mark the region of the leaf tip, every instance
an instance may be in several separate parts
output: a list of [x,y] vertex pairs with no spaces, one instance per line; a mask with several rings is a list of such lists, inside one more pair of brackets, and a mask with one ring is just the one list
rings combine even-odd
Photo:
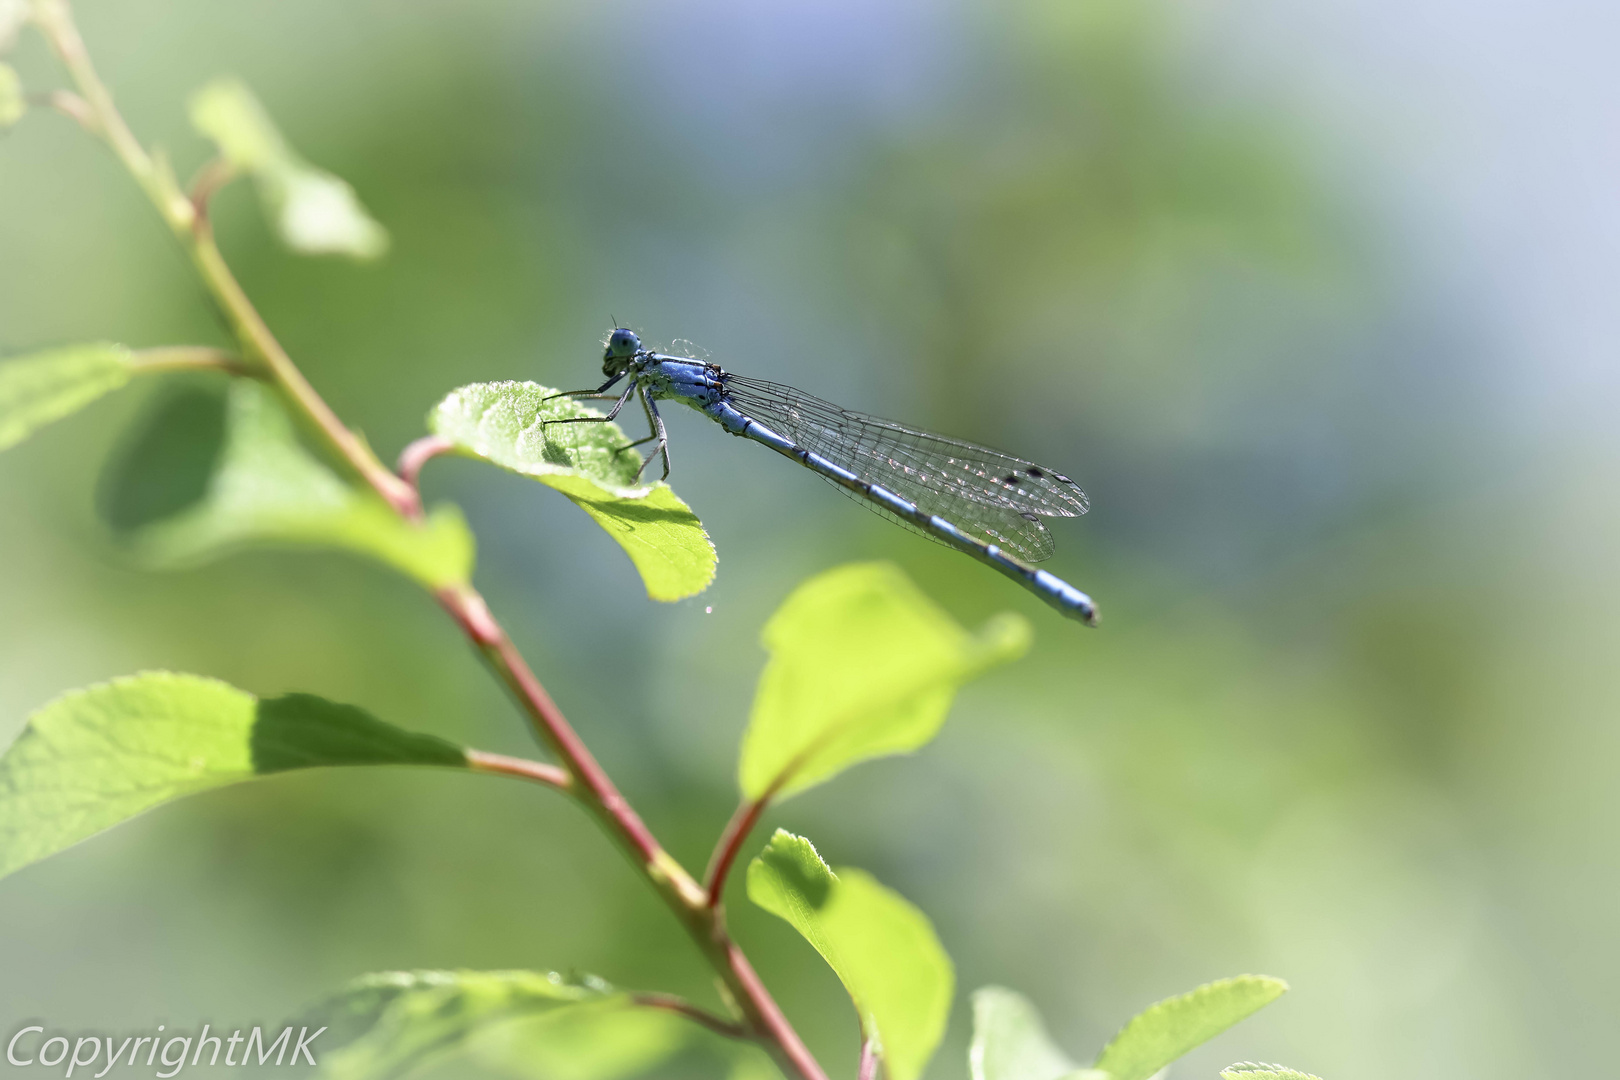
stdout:
[[811,908],[819,908],[824,904],[837,877],[809,839],[778,828],[759,855],[750,864],[748,875],[748,893],[757,904],[762,902],[759,892],[767,876],[774,878],[776,883],[803,897]]

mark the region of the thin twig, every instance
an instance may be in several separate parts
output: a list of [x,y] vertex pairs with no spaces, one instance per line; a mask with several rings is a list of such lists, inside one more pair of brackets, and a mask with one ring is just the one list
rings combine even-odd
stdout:
[[725,1037],[740,1040],[754,1041],[755,1034],[745,1027],[722,1018],[674,995],[659,993],[637,993],[631,995],[631,1001],[640,1006],[676,1012]]
[[712,853],[705,873],[704,886],[708,905],[718,908],[721,903],[727,877],[744,843],[768,805],[769,795],[756,800],[743,800],[725,827]]
[[87,102],[78,95],[66,90],[54,90],[27,94],[24,99],[30,106],[50,108],[70,117],[91,134],[100,135],[94,116]]
[[404,517],[415,518],[420,514],[415,490],[386,468],[358,434],[346,427],[299,370],[267,326],[227,266],[215,242],[207,219],[196,217],[187,204],[191,222],[184,234],[193,259],[240,337],[251,352],[262,358],[278,386],[356,473]]
[[401,453],[396,465],[396,471],[401,478],[413,488],[419,488],[419,478],[421,469],[432,458],[449,452],[455,446],[448,438],[438,435],[428,435],[413,441]]
[[188,186],[189,198],[198,220],[207,219],[212,197],[238,175],[234,165],[224,157],[215,157],[200,168]]
[[702,890],[662,848],[589,751],[489,611],[486,603],[469,585],[441,589],[436,596],[468,634],[530,718],[536,733],[578,783],[575,792],[610,828],[610,832],[627,847],[633,858],[661,884],[673,890],[675,900],[688,907],[701,907]]
[[751,1019],[768,1041],[764,1044],[785,1071],[795,1071],[806,1080],[828,1080],[819,1064],[802,1042],[763,984],[740,948],[726,936],[722,927],[717,932],[717,943],[731,977],[727,979],[728,986],[741,989],[743,995],[741,999],[752,1013]]
[[786,1073],[808,1080],[827,1080],[823,1072],[728,933],[718,910],[709,906],[706,892],[663,848],[584,745],[487,608],[483,598],[469,586],[439,590],[437,597],[475,644],[531,720],[531,726],[576,782],[571,792],[590,810],[654,887],[719,973],[764,1047]]
[[858,1080],[876,1080],[879,1060],[876,1051],[876,1042],[870,1038],[865,1038],[862,1043],[858,1070]]
[[234,353],[212,347],[196,346],[167,346],[136,350],[131,355],[131,366],[139,373],[159,373],[194,370],[213,370],[239,376],[247,376],[259,374]]
[[34,0],[34,20],[71,75],[94,124],[92,130],[108,143],[132,175],[147,193],[172,227],[178,230],[190,226],[192,215],[189,203],[177,192],[164,191],[151,158],[130,130],[113,103],[110,93],[97,75],[70,11],[67,0]]
[[515,777],[543,784],[566,792],[572,788],[572,780],[566,770],[550,764],[499,754],[468,749],[465,754],[469,767],[475,771]]
[[843,732],[843,726],[839,725],[825,731],[803,748],[778,772],[768,788],[756,800],[743,800],[725,827],[712,852],[704,880],[708,904],[718,910],[722,902],[726,880],[744,842],[777,794],[822,747]]

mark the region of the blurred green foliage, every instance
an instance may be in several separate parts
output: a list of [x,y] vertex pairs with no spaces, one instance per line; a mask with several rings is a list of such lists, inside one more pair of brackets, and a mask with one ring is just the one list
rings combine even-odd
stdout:
[[[1433,206],[1417,179],[1329,169],[1337,130],[1290,95],[1247,92],[1209,27],[1188,10],[1114,4],[746,11],[736,7],[130,3],[81,2],[80,21],[128,117],[186,173],[207,158],[182,103],[222,71],[250,83],[303,154],[347,179],[393,238],[388,258],[367,266],[289,258],[238,187],[217,201],[217,230],[246,287],[315,384],[387,456],[421,433],[423,413],[452,386],[506,378],[583,386],[613,314],[659,339],[691,336],[728,367],[1052,462],[1086,486],[1095,510],[1061,535],[1053,570],[1096,594],[1110,620],[1098,634],[1066,625],[993,574],[877,520],[769,455],[676,418],[673,479],[720,549],[717,583],[692,601],[655,606],[589,522],[531,484],[461,462],[430,469],[427,495],[460,503],[481,539],[478,583],[585,736],[678,857],[699,866],[734,800],[734,751],[759,667],[758,628],[799,579],[849,558],[891,557],[967,624],[1016,606],[1038,627],[1031,658],[965,690],[952,721],[926,753],[861,769],[769,816],[891,885],[928,912],[966,987],[1000,982],[1029,994],[1063,1047],[1097,1047],[1142,1003],[1232,970],[1276,970],[1296,991],[1177,1068],[1205,1077],[1240,1055],[1287,1061],[1325,1077],[1600,1073],[1613,1055],[1616,855],[1615,446],[1535,407],[1561,343],[1510,334],[1519,299],[1468,290],[1464,251],[1407,226]],[[191,799],[0,883],[0,1015],[96,1030],[279,1016],[362,970],[586,967],[621,985],[659,986],[711,1001],[708,977],[661,909],[579,813],[536,790],[404,770],[361,779],[309,773]],[[209,672],[261,695],[307,689],[456,741],[527,753],[514,713],[443,619],[406,582],[339,556],[261,552],[186,573],[151,575],[133,568],[94,515],[94,477],[151,392],[137,386],[8,452],[0,468],[0,736],[60,690],[149,666]],[[137,345],[225,342],[180,257],[114,163],[64,118],[33,108],[0,141],[0,352],[112,337]],[[815,1051],[831,1063],[852,1061],[857,1024],[822,962],[787,926],[737,904],[737,933]],[[970,1024],[961,996],[929,1076],[961,1077]],[[29,89],[57,84],[35,39],[9,57]]]
[[1037,1010],[1026,997],[1005,988],[990,985],[972,993],[974,1040],[968,1052],[971,1080],[1150,1080],[1190,1050],[1250,1016],[1285,993],[1288,985],[1279,979],[1250,975],[1218,980],[1181,995],[1160,1001],[1130,1019],[1099,1053],[1093,1066],[1081,1068],[1050,1040]]

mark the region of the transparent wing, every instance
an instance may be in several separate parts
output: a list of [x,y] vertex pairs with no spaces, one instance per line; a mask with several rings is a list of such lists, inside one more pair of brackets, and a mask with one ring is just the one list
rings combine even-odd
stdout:
[[[1069,478],[1028,461],[991,449],[838,407],[787,385],[727,375],[724,383],[735,407],[804,447],[818,453],[868,481],[883,486],[970,533],[997,544],[1034,563],[1052,555],[1053,541],[1041,518],[1078,516],[1090,508],[1086,496]],[[874,511],[916,532],[921,529],[840,487]]]

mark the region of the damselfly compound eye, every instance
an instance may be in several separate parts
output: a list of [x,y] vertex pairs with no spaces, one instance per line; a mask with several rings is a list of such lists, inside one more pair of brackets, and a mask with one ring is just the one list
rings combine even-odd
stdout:
[[631,356],[640,350],[639,338],[630,330],[623,328],[616,328],[610,336],[607,346],[607,351],[610,356],[624,357]]

